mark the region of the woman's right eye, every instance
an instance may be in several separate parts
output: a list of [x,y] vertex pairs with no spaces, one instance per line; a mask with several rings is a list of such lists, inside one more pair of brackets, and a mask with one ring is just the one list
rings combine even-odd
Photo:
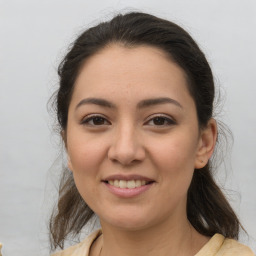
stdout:
[[90,116],[86,118],[84,118],[81,122],[81,124],[85,125],[94,126],[110,125],[110,122],[105,118],[101,116],[96,115],[94,116]]

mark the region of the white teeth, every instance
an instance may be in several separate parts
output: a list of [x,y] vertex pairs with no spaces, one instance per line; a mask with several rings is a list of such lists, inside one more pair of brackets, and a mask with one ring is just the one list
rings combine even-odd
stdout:
[[141,186],[146,185],[146,181],[144,180],[131,180],[127,181],[123,180],[109,180],[108,183],[113,186],[120,188],[130,188],[128,189],[136,188]]
[[140,187],[142,185],[140,180],[136,180],[135,183],[135,187]]
[[120,180],[119,183],[119,187],[122,188],[126,188],[127,186],[127,182],[123,180]]
[[127,187],[130,188],[135,188],[135,181],[133,180],[129,181],[127,181]]
[[119,181],[118,180],[114,180],[114,184],[112,184],[116,187],[119,187]]

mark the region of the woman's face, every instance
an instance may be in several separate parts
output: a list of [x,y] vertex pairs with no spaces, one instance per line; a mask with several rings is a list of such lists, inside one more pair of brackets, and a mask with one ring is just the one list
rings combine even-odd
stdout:
[[199,167],[199,151],[203,143],[199,130],[195,104],[187,89],[187,84],[183,70],[174,63],[159,49],[147,46],[141,46],[133,48],[126,48],[120,45],[113,45],[106,48],[86,61],[76,81],[68,113],[68,121],[66,133],[66,143],[69,159],[68,166],[73,173],[76,185],[83,199],[100,218],[102,224],[133,230],[146,228],[161,223],[186,216],[186,203],[187,193],[192,177],[194,169]]

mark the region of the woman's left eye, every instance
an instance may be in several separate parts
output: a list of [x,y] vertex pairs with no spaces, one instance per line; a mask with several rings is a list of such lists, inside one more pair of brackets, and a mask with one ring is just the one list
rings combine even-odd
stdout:
[[147,125],[154,126],[167,126],[175,124],[175,121],[172,119],[165,116],[157,116],[150,119],[150,120],[146,122]]

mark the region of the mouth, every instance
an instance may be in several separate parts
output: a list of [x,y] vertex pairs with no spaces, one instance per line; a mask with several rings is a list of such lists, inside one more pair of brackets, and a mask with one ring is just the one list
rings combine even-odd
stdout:
[[117,188],[128,189],[132,189],[141,187],[147,185],[151,184],[155,181],[150,181],[138,179],[136,180],[137,179],[132,180],[112,179],[110,180],[104,180],[103,182],[110,185],[115,187]]
[[106,187],[111,193],[120,198],[131,198],[136,197],[142,194],[146,193],[146,191],[151,190],[151,189],[156,181],[147,177],[139,175],[134,175],[130,174],[132,175],[112,175],[105,178],[101,181],[106,185]]

